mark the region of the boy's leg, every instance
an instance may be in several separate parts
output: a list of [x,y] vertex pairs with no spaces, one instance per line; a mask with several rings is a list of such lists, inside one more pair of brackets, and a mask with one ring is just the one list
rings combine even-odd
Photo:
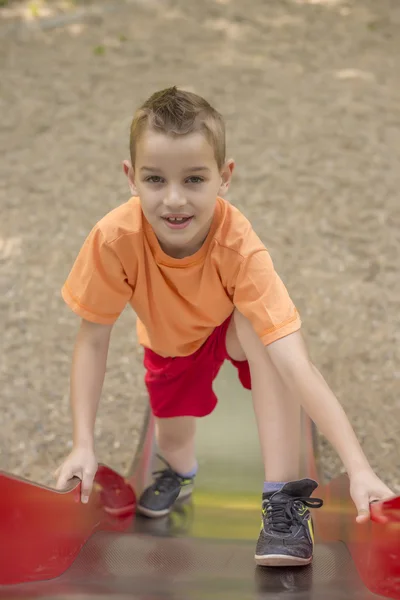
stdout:
[[190,473],[197,469],[197,464],[195,454],[195,443],[196,421],[195,417],[190,417],[186,416],[164,419],[156,418],[155,431],[157,444],[161,455],[173,470],[182,475]]
[[267,566],[303,565],[311,562],[314,542],[313,527],[309,507],[320,507],[323,503],[318,498],[309,498],[318,485],[311,479],[298,480],[299,472],[300,442],[300,404],[285,387],[268,356],[264,346],[247,319],[236,310],[235,311],[226,335],[226,350],[230,357],[239,361],[245,358],[249,363],[253,401],[265,469],[265,480],[262,501],[263,524],[257,544],[255,559],[257,564]]
[[230,357],[237,361],[248,360],[250,369],[253,404],[256,418],[265,473],[265,482],[284,482],[297,479],[299,475],[300,457],[300,405],[285,388],[278,374],[272,364],[261,341],[254,331],[250,323],[239,313],[235,311],[227,332],[226,341],[226,348]]
[[160,454],[166,463],[166,469],[156,472],[154,483],[142,493],[138,503],[138,511],[151,517],[164,516],[170,512],[176,499],[190,495],[197,470],[197,464],[195,456],[195,441],[196,419],[210,414],[215,408],[217,401],[212,385],[215,378],[226,357],[224,346],[227,325],[223,323],[221,327],[217,327],[198,350],[189,356],[177,357],[161,357],[146,347],[144,353],[145,379],[151,408],[156,420],[156,438]]
[[156,472],[153,484],[144,491],[139,500],[138,511],[149,517],[162,517],[169,513],[177,499],[189,496],[192,492],[194,479],[197,471],[197,464],[195,456],[195,436],[196,424],[195,417],[175,417],[161,419],[156,417],[156,439],[159,452],[161,457],[166,463],[166,468]]
[[147,347],[144,352],[145,382],[148,390],[150,407],[155,418],[156,430],[156,439],[161,457],[166,464],[166,468],[154,473],[154,482],[142,494],[138,502],[138,511],[150,517],[166,516],[171,511],[176,500],[190,495],[197,470],[197,464],[195,456],[195,441],[196,419],[205,416],[214,410],[217,400],[212,387],[212,382],[225,358],[221,356],[219,362],[215,360],[215,350],[218,346],[219,331],[217,328],[193,355],[172,358],[159,356]]

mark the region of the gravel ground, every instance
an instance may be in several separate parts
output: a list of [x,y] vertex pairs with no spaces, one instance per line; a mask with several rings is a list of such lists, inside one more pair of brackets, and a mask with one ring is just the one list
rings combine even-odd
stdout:
[[[0,468],[46,483],[53,483],[53,472],[70,446],[71,428],[68,400],[70,359],[78,320],[63,304],[59,291],[88,231],[101,216],[130,196],[120,163],[128,156],[128,130],[134,108],[155,90],[175,84],[205,95],[227,118],[229,153],[238,161],[230,198],[250,219],[267,246],[300,311],[312,357],[343,404],[372,463],[384,480],[400,492],[398,445],[400,430],[400,330],[399,326],[400,172],[400,4],[393,0],[252,0],[251,4],[237,0],[161,0],[105,2],[10,2],[0,10],[1,70],[0,127],[0,182],[1,204],[0,235],[0,290],[2,355],[0,368],[2,435],[0,441]],[[140,348],[136,344],[133,313],[125,311],[113,332],[108,371],[96,431],[98,459],[121,471],[128,466],[135,446],[146,406]],[[336,454],[323,440],[323,464],[328,477],[342,470]],[[45,17],[44,29],[37,26],[38,17]],[[61,26],[57,20],[61,14],[68,24]]]

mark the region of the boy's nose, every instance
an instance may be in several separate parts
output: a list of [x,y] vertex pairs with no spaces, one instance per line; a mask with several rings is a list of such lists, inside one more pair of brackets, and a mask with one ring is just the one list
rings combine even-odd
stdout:
[[167,191],[167,192],[164,198],[164,204],[167,208],[171,209],[176,210],[185,206],[187,202],[185,196],[179,192],[180,191],[175,189],[171,189]]

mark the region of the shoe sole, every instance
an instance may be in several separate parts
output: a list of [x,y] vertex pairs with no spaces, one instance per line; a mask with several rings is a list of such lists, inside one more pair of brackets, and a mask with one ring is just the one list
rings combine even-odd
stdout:
[[274,554],[276,555],[255,555],[255,561],[257,565],[270,567],[283,566],[293,567],[294,566],[302,566],[310,564],[312,561],[312,557],[304,559],[302,558],[291,556]]
[[172,510],[175,504],[181,500],[187,499],[191,495],[193,491],[193,486],[187,486],[187,488],[182,488],[180,493],[176,501],[169,508],[159,511],[155,511],[142,506],[138,504],[136,509],[138,513],[151,518],[159,518],[168,515]]

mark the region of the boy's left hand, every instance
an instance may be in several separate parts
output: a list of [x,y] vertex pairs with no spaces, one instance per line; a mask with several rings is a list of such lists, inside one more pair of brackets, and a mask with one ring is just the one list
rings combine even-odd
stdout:
[[[371,515],[370,510],[370,503],[377,501],[383,501],[389,499],[395,495],[377,476],[372,469],[367,469],[358,472],[350,477],[350,493],[358,511],[358,515],[355,520],[361,524],[365,523],[369,520]],[[387,523],[387,518],[381,514],[377,514],[376,519],[381,523]]]

